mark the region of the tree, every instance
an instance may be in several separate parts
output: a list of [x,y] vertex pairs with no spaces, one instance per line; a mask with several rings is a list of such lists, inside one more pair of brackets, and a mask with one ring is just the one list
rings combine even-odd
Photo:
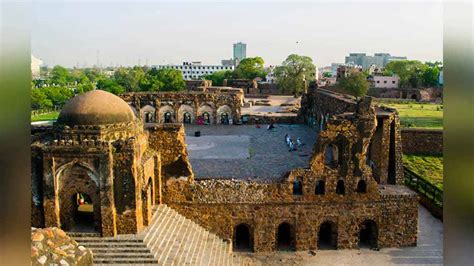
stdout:
[[391,61],[386,65],[384,75],[388,75],[395,74],[400,78],[400,87],[406,87],[409,85],[413,85],[417,86],[421,79],[421,75],[422,71],[427,67],[419,61],[413,60],[400,60],[398,61]]
[[264,68],[264,60],[260,57],[253,57],[251,58],[245,58],[239,63],[234,72],[234,74],[236,78],[247,79],[253,79],[259,77],[263,79],[264,79],[267,73]]
[[277,66],[274,70],[278,85],[283,93],[290,93],[296,95],[304,91],[306,85],[306,81],[311,81],[315,79],[315,71],[316,67],[313,63],[311,58],[307,56],[302,56],[294,54],[290,54],[287,58],[282,64],[281,66]]
[[68,70],[62,66],[56,65],[53,69],[51,73],[51,83],[56,85],[57,86],[64,86],[68,84],[72,79],[72,78]]
[[356,99],[365,95],[366,95],[368,90],[369,84],[368,84],[366,75],[364,73],[360,73],[354,72],[356,73],[352,73],[347,77],[343,78],[340,83],[343,90],[345,90],[347,93],[352,95],[356,97]]
[[207,80],[211,80],[213,85],[216,86],[222,86],[223,84],[224,79],[228,79],[232,78],[233,74],[233,72],[228,70],[226,71],[217,71],[211,74],[209,74],[202,77]]
[[426,69],[423,71],[422,75],[423,85],[428,87],[433,86],[437,86],[439,81],[439,77],[440,71],[437,65],[429,65],[427,62],[426,66],[427,65]]
[[330,72],[324,72],[323,75],[323,77],[330,78],[328,77],[332,77],[332,73]]
[[160,84],[161,87],[158,89],[161,91],[181,91],[185,89],[186,88],[186,84],[183,78],[181,71],[180,71],[176,69],[159,69],[154,72],[155,74],[156,80],[158,80],[154,82]]
[[122,67],[117,69],[114,73],[114,78],[117,83],[122,86],[125,90],[129,92],[133,92],[140,91],[140,82],[141,84],[143,78],[145,78],[145,73],[141,67],[139,67],[135,66],[135,67],[127,69]]
[[54,106],[61,106],[65,104],[68,100],[74,96],[74,92],[70,89],[65,87],[58,87],[54,86],[56,87],[47,87],[41,88],[41,89]]
[[46,95],[41,88],[32,88],[31,91],[31,108],[34,109],[38,109],[51,108],[53,107],[53,103],[52,102]]
[[102,78],[97,81],[97,89],[101,89],[102,90],[107,91],[116,95],[120,94],[125,92],[125,89],[114,80],[113,80],[109,78]]

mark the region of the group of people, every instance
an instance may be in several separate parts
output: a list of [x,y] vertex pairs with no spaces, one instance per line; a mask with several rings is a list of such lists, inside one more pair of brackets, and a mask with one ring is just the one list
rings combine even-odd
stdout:
[[287,135],[286,133],[285,137],[285,141],[289,148],[289,152],[298,150],[297,149],[297,147],[301,147],[303,145],[301,139],[299,138],[296,139],[296,144],[294,140],[292,140],[288,133]]

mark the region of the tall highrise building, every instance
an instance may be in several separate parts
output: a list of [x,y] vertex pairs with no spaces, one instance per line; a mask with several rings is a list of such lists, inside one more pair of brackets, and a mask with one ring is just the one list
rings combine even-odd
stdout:
[[346,64],[351,64],[358,65],[362,66],[363,70],[367,70],[371,65],[381,68],[385,67],[390,61],[401,60],[407,60],[407,57],[395,56],[391,56],[390,54],[386,53],[376,53],[372,56],[369,56],[364,53],[350,53],[349,56],[346,56],[345,61]]
[[236,60],[241,61],[242,59],[246,58],[246,44],[242,43],[243,42],[239,42],[234,44],[233,45],[233,59],[238,59]]

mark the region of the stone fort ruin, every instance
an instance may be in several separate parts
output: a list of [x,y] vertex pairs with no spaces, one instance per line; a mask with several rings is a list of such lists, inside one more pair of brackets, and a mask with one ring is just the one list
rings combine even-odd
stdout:
[[[221,238],[230,242],[234,249],[261,252],[278,250],[351,249],[366,246],[378,248],[412,246],[417,242],[418,197],[403,185],[399,120],[396,111],[372,106],[371,97],[362,98],[358,103],[318,89],[309,92],[303,97],[300,115],[318,134],[308,166],[295,168],[273,180],[231,179],[213,177],[195,178],[186,147],[183,123],[188,112],[192,121],[206,110],[212,123],[218,123],[224,105],[228,115],[236,119],[239,115],[239,100],[235,95],[223,93],[141,93],[125,95],[121,98],[99,90],[88,92],[71,99],[64,107],[53,126],[32,127],[32,227],[59,227],[67,231],[87,229],[105,236],[147,233],[147,228],[158,221],[166,213],[152,212],[159,206],[166,206]],[[87,219],[78,216],[77,200],[89,202],[93,210]],[[144,239],[150,249],[154,251],[153,236]],[[171,120],[163,123],[167,112],[171,112]]]

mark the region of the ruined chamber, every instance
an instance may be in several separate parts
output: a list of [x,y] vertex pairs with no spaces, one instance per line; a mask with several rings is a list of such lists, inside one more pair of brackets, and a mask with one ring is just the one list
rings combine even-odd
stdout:
[[372,160],[374,156],[369,151],[376,135],[379,118],[369,96],[355,104],[349,112],[328,116],[325,120],[313,149],[313,155],[307,168],[293,169],[278,181],[258,181],[230,180],[210,178],[202,180],[187,180],[169,179],[163,189],[163,201],[171,207],[223,238],[233,242],[234,249],[244,249],[249,251],[262,252],[282,250],[337,249],[367,247],[376,248],[410,246],[416,245],[417,238],[418,200],[417,196],[403,185],[399,171],[395,179],[374,177]]
[[97,232],[105,236],[140,232],[149,222],[152,214],[151,210],[156,201],[158,188],[160,158],[158,152],[148,147],[149,134],[144,129],[143,124],[127,103],[118,97],[105,91],[96,90],[74,97],[65,105],[53,126],[34,128],[32,133],[32,225],[36,227],[59,227],[67,231]]

